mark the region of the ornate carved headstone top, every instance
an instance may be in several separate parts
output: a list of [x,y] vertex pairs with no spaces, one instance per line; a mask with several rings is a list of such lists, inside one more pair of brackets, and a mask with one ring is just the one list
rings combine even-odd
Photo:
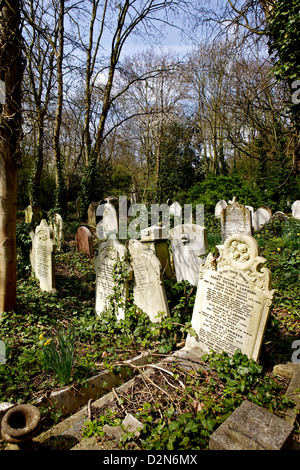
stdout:
[[227,239],[224,245],[218,246],[220,254],[218,259],[213,258],[211,254],[207,257],[205,265],[200,267],[200,276],[192,318],[192,324],[197,336],[189,335],[186,342],[186,349],[196,347],[206,353],[212,350],[216,352],[226,351],[231,356],[238,348],[251,359],[258,360],[274,292],[270,287],[271,272],[265,267],[259,268],[266,260],[259,255],[259,246],[253,237],[243,234],[235,234]]

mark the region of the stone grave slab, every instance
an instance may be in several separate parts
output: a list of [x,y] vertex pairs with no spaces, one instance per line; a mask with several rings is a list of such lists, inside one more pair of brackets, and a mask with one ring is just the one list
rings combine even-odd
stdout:
[[75,235],[76,251],[85,253],[91,258],[93,258],[94,254],[93,240],[91,232],[86,226],[82,226],[80,227],[79,227]]
[[253,226],[254,230],[258,230],[266,223],[270,220],[271,216],[269,211],[265,208],[258,208],[254,213],[252,219]]
[[159,260],[152,251],[148,249],[144,249],[142,243],[137,240],[129,240],[129,250],[131,257],[131,262],[133,270],[133,287],[134,301],[137,306],[147,314],[152,322],[160,322],[163,317],[170,315],[167,299],[162,277],[162,268]]
[[125,265],[128,270],[128,276],[126,280],[122,281],[120,286],[121,304],[116,309],[117,320],[125,318],[125,303],[128,296],[130,275],[132,271],[131,271],[129,263],[125,261],[127,250],[125,246],[120,243],[117,239],[109,238],[108,240],[100,245],[97,256],[95,260],[94,266],[96,274],[96,291],[95,310],[97,316],[101,316],[102,312],[106,310],[111,304],[116,295],[116,285],[114,277],[114,267],[118,260],[121,260]]
[[293,431],[293,426],[285,420],[273,414],[267,410],[247,400],[245,400],[216,430],[210,437],[209,446],[209,450],[287,450],[291,446]]
[[206,252],[208,248],[208,245],[206,228],[195,224],[183,224],[177,226],[170,230],[170,236],[176,280],[179,282],[186,280],[191,284],[197,286],[199,279],[199,273],[200,265],[205,264],[205,259],[203,256]]
[[292,211],[292,214],[293,218],[300,219],[300,200],[296,200],[292,205],[291,207]]
[[56,292],[55,281],[55,260],[54,255],[56,248],[53,231],[45,219],[42,219],[41,223],[36,227],[35,232],[31,232],[32,246],[30,254],[30,259],[32,267],[36,276],[39,281],[41,290],[52,292]]
[[206,264],[200,267],[200,276],[192,317],[192,326],[197,336],[188,335],[185,347],[186,349],[199,348],[206,354],[212,350],[218,353],[224,351],[231,355],[239,349],[250,358],[258,360],[272,302],[274,291],[270,289],[271,272],[265,267],[259,268],[266,260],[259,255],[259,246],[253,237],[243,234],[237,234],[228,238],[224,244],[218,246],[220,254],[216,261],[211,254],[207,257]]
[[88,213],[87,211],[88,219],[88,225],[91,227],[96,228],[96,211],[99,204],[99,202],[91,202],[88,208]]
[[243,205],[237,203],[235,197],[233,202],[226,207],[221,213],[221,228],[222,238],[223,244],[227,238],[234,234],[239,233],[243,233],[248,235],[252,235],[252,229],[251,214],[250,210]]

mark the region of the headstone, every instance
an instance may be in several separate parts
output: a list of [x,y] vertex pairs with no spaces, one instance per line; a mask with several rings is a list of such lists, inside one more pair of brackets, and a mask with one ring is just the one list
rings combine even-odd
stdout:
[[205,265],[200,267],[200,276],[192,318],[192,327],[196,333],[196,337],[188,335],[185,348],[190,349],[196,347],[206,353],[212,350],[219,352],[225,351],[231,356],[238,348],[251,359],[258,360],[274,292],[270,287],[270,272],[267,268],[257,269],[266,260],[259,256],[259,245],[253,237],[243,234],[237,234],[228,238],[223,245],[218,246],[220,256],[215,260],[211,253],[207,258]]
[[176,201],[169,206],[170,214],[171,215],[175,217],[181,217],[182,213],[182,208],[180,204]]
[[259,406],[245,399],[243,402],[212,434],[209,441],[209,450],[267,450],[271,451],[282,450],[288,450],[292,443],[293,431],[294,429],[292,424],[288,423],[285,419],[275,415],[266,409]]
[[78,217],[80,216],[81,208],[81,206],[80,208],[82,200],[81,196],[78,196],[75,203],[77,216]]
[[36,222],[40,222],[42,219],[43,215],[40,207],[39,206],[35,206],[33,207],[30,205],[28,205],[24,211],[25,215],[25,222],[31,224],[29,223]]
[[222,211],[227,207],[227,202],[225,200],[221,200],[216,204],[215,209],[215,217],[220,219]]
[[88,210],[88,225],[91,227],[96,228],[96,211],[99,204],[99,202],[93,202],[89,205]]
[[101,217],[100,221],[97,223],[96,230],[96,234],[99,239],[104,240],[111,237],[115,238],[118,234],[118,217],[117,212],[114,206],[109,202],[107,202],[98,206],[96,212],[96,218]]
[[139,308],[147,314],[153,323],[160,322],[162,318],[170,314],[165,290],[162,277],[162,270],[161,263],[152,251],[148,249],[144,249],[140,241],[131,239],[129,242],[129,252],[130,252],[134,278],[133,285],[134,302]]
[[252,222],[254,230],[259,230],[263,225],[269,221],[271,216],[270,215],[269,211],[264,208],[258,208],[254,213],[252,218]]
[[300,219],[300,200],[298,200],[294,202],[291,207],[292,211],[292,214],[293,218]]
[[168,228],[164,225],[155,225],[141,230],[141,237],[140,242],[142,243],[143,249],[148,249],[152,251],[160,261],[162,268],[163,275],[167,276],[168,278],[172,278],[172,271],[170,258],[168,245],[169,233]]
[[76,251],[85,253],[91,258],[93,258],[94,254],[93,240],[91,232],[86,226],[82,226],[80,227],[79,227],[75,235]]
[[[127,251],[124,245],[121,245],[119,241],[115,238],[111,238],[100,245],[94,265],[96,273],[96,294],[95,307],[96,315],[99,316],[111,305],[116,296],[116,288],[120,289],[120,303],[116,308],[116,315],[118,320],[125,318],[125,304],[129,289],[130,269],[129,263],[125,261]],[[128,272],[128,277],[123,281],[121,281],[119,287],[114,277],[114,269],[115,265],[119,260],[123,262]]]
[[205,259],[204,256],[208,248],[208,245],[206,228],[195,224],[182,224],[184,225],[179,225],[170,230],[170,236],[173,258],[173,260],[177,283],[185,280],[192,284],[198,286],[200,265],[205,263]]
[[234,197],[234,202],[226,207],[221,213],[221,226],[222,238],[223,244],[227,238],[234,234],[239,233],[243,233],[248,235],[252,235],[251,212],[245,206],[237,203]]
[[33,210],[31,205],[28,205],[24,211],[25,215],[25,223],[31,224],[30,223],[32,222],[33,218]]
[[283,221],[287,221],[289,220],[288,216],[281,211],[276,211],[278,212],[275,212],[269,220],[269,221],[276,220]]
[[55,212],[53,223],[49,224],[52,229],[54,233],[54,239],[56,246],[56,250],[60,252],[61,251],[64,240],[64,234],[63,229],[64,231],[64,225],[63,220],[60,214],[56,213]]
[[55,283],[55,262],[54,253],[56,249],[53,230],[49,227],[46,220],[42,219],[41,223],[35,228],[35,233],[31,232],[32,244],[32,248],[30,254],[30,259],[32,267],[36,276],[39,281],[41,290],[51,292],[56,292]]

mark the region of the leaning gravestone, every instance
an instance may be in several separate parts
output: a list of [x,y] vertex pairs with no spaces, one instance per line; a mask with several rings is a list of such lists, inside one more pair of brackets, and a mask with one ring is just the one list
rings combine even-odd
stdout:
[[298,200],[294,202],[291,207],[292,211],[292,214],[293,218],[300,219],[300,200]]
[[54,253],[56,249],[53,230],[49,227],[46,220],[42,219],[41,223],[36,227],[35,232],[31,232],[32,246],[30,254],[30,261],[35,274],[40,284],[40,288],[45,291],[52,292],[56,292],[55,283],[55,264]]
[[235,197],[231,204],[226,207],[221,213],[221,226],[222,238],[223,244],[227,238],[234,234],[239,233],[243,233],[248,235],[252,235],[251,212],[243,205],[237,203]]
[[79,227],[75,235],[76,251],[85,253],[91,258],[93,258],[94,254],[93,240],[91,232],[86,226],[82,226],[80,227]]
[[204,256],[208,248],[208,245],[206,228],[195,224],[182,224],[184,225],[179,225],[170,230],[170,237],[172,249],[173,259],[177,283],[183,280],[189,281],[188,282],[193,285],[198,285],[200,265],[205,263],[205,259]]
[[64,231],[64,225],[63,220],[60,214],[56,213],[55,212],[53,223],[49,224],[52,229],[54,233],[54,239],[56,246],[56,250],[60,252],[61,251],[64,240],[64,234],[63,229]]
[[220,219],[222,211],[227,207],[227,202],[224,200],[219,200],[215,207],[215,217]]
[[[125,260],[127,252],[126,248],[115,238],[111,238],[100,245],[97,256],[95,260],[94,266],[96,273],[96,294],[95,307],[96,315],[99,316],[109,307],[116,298],[116,291],[117,289],[120,295],[119,304],[116,308],[116,313],[117,319],[124,319],[125,315],[125,304],[129,289],[130,270],[130,266]],[[123,261],[125,270],[128,270],[128,275],[126,279],[121,281],[118,285],[114,275],[114,270],[115,266],[118,261]]]
[[200,268],[200,276],[192,318],[192,326],[197,336],[188,335],[185,349],[198,348],[205,354],[213,350],[218,353],[224,351],[232,356],[238,348],[251,359],[258,360],[274,292],[270,287],[270,271],[265,267],[258,271],[258,266],[267,261],[259,255],[259,246],[253,237],[243,234],[237,234],[228,238],[223,245],[218,247],[221,256],[216,260],[209,254],[204,266]]
[[263,208],[258,208],[254,213],[252,218],[252,222],[254,230],[259,230],[263,225],[269,221],[271,217],[270,213],[267,209]]
[[144,249],[141,243],[137,240],[129,240],[129,248],[134,277],[133,290],[135,304],[143,311],[147,314],[152,322],[160,322],[162,318],[169,315],[169,308],[162,277],[162,270],[161,263],[152,251],[148,249]]

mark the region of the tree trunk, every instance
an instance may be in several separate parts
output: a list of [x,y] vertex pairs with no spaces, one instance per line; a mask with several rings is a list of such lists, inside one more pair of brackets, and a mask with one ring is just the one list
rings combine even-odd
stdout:
[[0,47],[1,51],[0,78],[5,84],[5,103],[0,104],[0,227],[0,313],[11,310],[15,307],[16,297],[16,220],[17,198],[17,170],[20,163],[19,147],[21,132],[21,83],[23,71],[23,65],[21,59],[21,46],[19,0],[3,0],[0,19]]

